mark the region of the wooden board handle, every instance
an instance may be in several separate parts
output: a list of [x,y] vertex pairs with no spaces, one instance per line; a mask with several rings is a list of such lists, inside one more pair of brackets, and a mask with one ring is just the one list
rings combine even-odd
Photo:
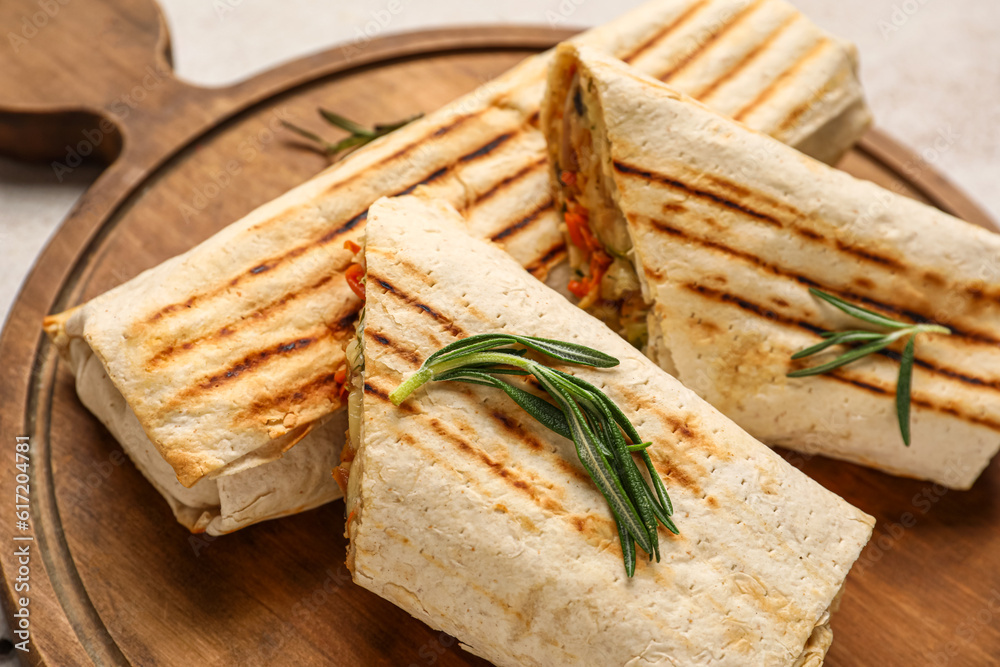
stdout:
[[0,68],[0,154],[22,159],[52,161],[54,170],[71,169],[86,159],[110,164],[127,151],[132,165],[154,161],[178,145],[179,141],[213,122],[233,107],[226,103],[227,89],[198,88],[177,80],[171,65],[170,37],[162,11],[152,0],[90,0],[84,3],[67,0],[6,0],[0,4],[0,25],[8,26],[5,46],[12,66]]

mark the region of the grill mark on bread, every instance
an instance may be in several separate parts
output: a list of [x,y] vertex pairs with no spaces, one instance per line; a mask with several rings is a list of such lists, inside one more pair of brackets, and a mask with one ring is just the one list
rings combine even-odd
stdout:
[[491,240],[495,242],[503,240],[521,231],[539,219],[542,214],[546,212],[554,209],[554,203],[551,198],[547,198],[546,200],[537,206],[530,212],[519,220],[502,229],[491,236]]
[[[512,441],[522,443],[535,452],[549,451],[547,447],[541,442],[529,434],[525,430],[511,415],[500,410],[491,410],[489,416],[499,427],[508,433]],[[560,469],[567,474],[581,481],[590,482],[591,480],[587,473],[557,454],[553,454],[551,458]]]
[[[335,193],[358,180],[368,178],[371,171],[380,169],[393,162],[402,158],[431,139],[443,136],[466,122],[483,114],[488,109],[479,109],[471,113],[453,118],[446,124],[405,145],[392,154],[381,159],[363,170],[350,174],[345,178],[330,185],[318,199],[321,199]],[[300,204],[283,211],[265,221],[254,225],[248,230],[252,232],[258,231],[286,219],[291,212],[304,207],[306,205]]]
[[[261,261],[253,267],[229,281],[228,285],[220,285],[199,294],[190,297],[183,303],[169,305],[162,308],[146,320],[147,324],[160,320],[165,316],[192,307],[202,300],[216,296],[252,277],[265,273],[288,261],[301,255],[317,246],[326,245],[366,221],[368,212],[367,207],[346,222],[321,236],[318,240],[294,248],[278,256]],[[475,149],[457,160],[440,168],[396,193],[398,195],[410,193],[419,186],[436,180],[447,174],[460,162],[468,162],[487,154],[517,133],[508,132]],[[389,157],[363,171],[333,185],[325,192],[326,196],[361,176],[367,175],[371,171],[405,155],[422,142],[417,141],[407,145]],[[471,118],[480,115],[482,111],[455,119],[449,124],[437,129],[432,136],[440,137]],[[258,230],[268,226],[272,222],[285,219],[289,211],[286,210],[271,220],[254,226],[250,230]]]
[[[697,293],[704,297],[737,306],[746,311],[751,312],[763,318],[786,326],[799,328],[818,335],[826,330],[803,319],[786,316],[743,298],[698,284],[684,284],[684,288]],[[915,359],[915,364],[930,372],[943,375],[970,385],[1000,390],[1000,381],[992,381],[970,375],[920,359]],[[900,355],[890,350],[883,350],[876,353],[881,356],[899,362]]]
[[248,407],[237,415],[236,421],[249,419],[259,421],[260,417],[270,415],[276,412],[290,412],[292,408],[327,403],[332,404],[327,412],[332,412],[342,405],[340,398],[340,383],[336,381],[335,372],[330,371],[322,373],[284,391],[276,396],[257,399]]
[[423,179],[398,192],[394,196],[400,196],[410,194],[418,187],[433,182],[450,173],[463,164],[471,162],[488,155],[498,147],[522,132],[519,130],[506,132],[452,161]]
[[[798,328],[817,334],[825,330],[805,320],[785,316],[746,299],[701,285],[685,283],[682,287],[703,297],[712,300],[736,306],[743,310],[773,322],[792,328]],[[968,375],[960,371],[944,367],[925,360],[915,360],[918,365],[931,373],[949,378],[971,386],[989,389],[996,391],[1000,390],[1000,381],[990,380]],[[876,353],[886,359],[898,361],[899,356],[884,350]],[[944,410],[944,405],[934,404],[934,409]],[[966,418],[973,422],[978,420],[971,415]]]
[[[489,108],[485,108],[453,118],[446,124],[405,145],[392,154],[382,159],[365,169],[352,174],[347,178],[331,185],[323,194],[330,195],[360,179],[367,178],[372,170],[376,170],[404,157],[414,150],[424,145],[429,141],[445,135],[472,119],[476,118],[486,112]],[[285,214],[281,214],[277,217],[281,218]]]
[[363,393],[376,397],[386,402],[390,402],[388,393],[380,389],[373,386],[373,385],[366,381],[363,385]]
[[[367,208],[341,225],[327,232],[317,240],[305,245],[298,246],[275,257],[271,258],[240,274],[224,284],[217,284],[212,288],[190,297],[183,304],[171,304],[162,308],[146,320],[143,324],[153,324],[167,315],[173,314],[185,308],[191,308],[195,304],[227,292],[249,278],[255,277],[302,255],[313,248],[325,245],[350,231],[367,220]],[[343,264],[333,267],[337,271],[345,269],[352,259],[345,252]]]
[[166,315],[171,314],[183,308],[191,308],[197,299],[196,295],[188,298],[185,302],[181,303],[170,304],[160,309],[145,321],[145,324],[150,324],[160,319]]
[[696,198],[710,201],[728,208],[745,214],[772,226],[783,227],[782,222],[771,216],[730,200],[722,196],[706,190],[699,190],[680,181],[615,160],[613,164],[615,170],[624,175],[637,177],[644,180],[657,183],[680,190]]
[[[915,365],[931,372],[943,375],[962,382],[972,385],[996,389],[1000,389],[1000,381],[989,381],[979,377],[971,376],[956,370],[938,365],[915,357],[914,361]],[[901,354],[892,350],[881,350],[880,354],[897,362],[901,361]]]
[[[489,417],[504,431],[511,437],[508,442],[524,444],[533,451],[535,456],[541,455],[552,462],[567,474],[585,482],[591,482],[590,478],[585,471],[557,453],[551,452],[548,446],[530,434],[516,417],[500,408],[491,408],[488,413]],[[450,389],[459,393],[472,404],[480,403],[481,397],[473,387],[452,382]],[[472,429],[463,424],[455,424],[461,430],[467,428]],[[505,400],[502,393],[497,392],[498,400]],[[419,362],[413,365],[418,366]]]
[[[617,532],[612,518],[593,514],[579,515],[570,513],[567,509],[557,498],[553,497],[553,491],[564,496],[565,490],[553,484],[546,489],[532,483],[528,476],[495,460],[488,453],[455,434],[450,432],[446,425],[436,418],[432,417],[425,421],[436,434],[470,459],[476,461],[493,475],[529,498],[538,507],[550,516],[557,517],[570,527],[579,532],[591,543],[612,541]],[[435,453],[415,443],[424,453],[440,463],[444,463]],[[592,483],[587,476],[585,481]],[[533,472],[531,477],[538,477]]]
[[401,190],[393,195],[391,196],[401,196],[410,194],[419,186],[428,184],[437,180],[448,173],[450,169],[450,165],[440,168],[421,180]]
[[[695,448],[710,454],[713,458],[723,461],[730,461],[732,457],[726,446],[717,446],[718,437],[705,432],[692,423],[693,419],[691,415],[680,415],[665,409],[638,394],[632,392],[628,386],[624,385],[614,388],[628,404],[621,406],[637,413],[641,411],[664,426],[664,431],[668,431],[676,437],[680,446],[667,447],[654,445],[647,450],[650,454],[656,468],[662,472],[674,470],[674,479],[697,495],[701,494],[700,478],[708,478],[707,471],[681,452]],[[679,464],[685,458],[683,467]],[[640,436],[643,430],[640,426]]]
[[418,267],[406,258],[379,246],[370,245],[365,248],[366,255],[377,255],[387,259],[392,264],[394,264],[404,269],[408,277],[417,279],[425,285],[429,287],[433,287],[437,284],[435,280],[427,275],[426,271]]
[[387,294],[389,294],[413,307],[422,311],[429,315],[447,331],[453,335],[461,337],[466,333],[449,318],[430,306],[407,294],[396,287],[391,283],[373,274],[369,268],[366,285],[370,286],[376,284],[384,289]]
[[709,47],[738,25],[762,5],[764,0],[754,0],[741,10],[726,23],[719,25],[709,32],[708,38],[701,42],[695,49],[685,56],[668,71],[655,77],[662,81],[667,82],[705,53]]
[[708,5],[708,0],[698,0],[689,7],[670,23],[663,27],[629,53],[621,57],[623,61],[630,64],[645,52],[659,44],[672,33],[685,23],[689,21],[695,14]]
[[502,191],[515,182],[528,175],[547,165],[547,158],[543,156],[533,162],[525,165],[512,174],[511,174],[494,184],[487,190],[477,195],[471,203],[469,208],[473,208]]
[[520,131],[513,131],[504,133],[449,163],[441,167],[424,178],[399,191],[391,196],[400,196],[410,194],[418,187],[435,181],[448,174],[458,165],[476,160],[487,155],[502,144],[516,135]]
[[654,467],[661,476],[665,478],[669,490],[669,484],[674,483],[687,489],[699,496],[703,493],[701,486],[694,478],[684,471],[682,467],[671,461],[666,457],[658,457],[653,459]]
[[182,396],[208,392],[239,381],[244,376],[257,370],[262,366],[275,360],[283,358],[306,349],[315,344],[326,339],[335,337],[332,330],[327,329],[317,334],[301,336],[294,339],[275,344],[263,349],[247,353],[242,359],[230,365],[225,369],[199,381],[181,392]]
[[[712,184],[718,190],[725,190],[727,194],[705,189],[699,189],[673,178],[626,164],[615,160],[613,166],[618,173],[663,185],[683,192],[692,197],[713,203],[745,215],[773,227],[781,228],[807,239],[829,245],[844,253],[869,262],[901,271],[908,271],[909,267],[894,258],[885,256],[866,249],[851,245],[839,239],[830,239],[815,232],[795,224],[795,219],[803,219],[808,217],[791,207],[781,204],[762,194],[754,192],[742,186],[711,175],[703,175],[701,179]],[[758,210],[763,206],[776,209],[787,216],[786,220]],[[756,206],[738,203],[727,197],[739,198],[754,201]]]
[[506,132],[496,137],[480,147],[460,157],[458,163],[465,163],[485,156],[510,139],[516,132]]
[[[914,394],[911,397],[911,404],[932,411],[951,415],[956,418],[990,428],[991,430],[1000,431],[1000,421],[983,416],[970,414],[952,405],[938,403]],[[815,377],[820,378],[825,378],[845,383],[881,396],[895,396],[895,388],[880,386],[864,380],[842,369],[838,369],[829,373]]]
[[565,513],[565,509],[561,503],[547,492],[530,483],[518,472],[506,467],[501,463],[495,460],[486,452],[470,443],[463,438],[451,432],[441,421],[434,417],[430,417],[426,421],[427,425],[441,438],[466,455],[476,459],[487,467],[491,473],[512,487],[527,495],[540,507],[554,513],[560,514]]
[[724,73],[714,81],[701,90],[691,96],[703,101],[711,97],[718,89],[734,78],[762,54],[767,51],[786,29],[802,17],[797,13],[793,13],[788,17],[759,44],[745,54],[741,60],[734,65],[731,69]]
[[820,89],[816,91],[807,99],[794,108],[782,121],[777,127],[773,133],[774,136],[793,127],[816,103],[833,90],[840,88],[844,80],[849,74],[844,70],[840,70],[835,77],[828,79]]
[[823,37],[816,42],[802,57],[787,68],[780,74],[753,100],[747,104],[732,116],[733,120],[741,121],[766,102],[786,81],[794,76],[825,49],[830,43],[829,38]]
[[[648,223],[655,230],[697,245],[735,257],[773,275],[795,281],[808,287],[815,287],[849,300],[860,302],[867,306],[922,324],[930,323],[945,324],[951,328],[953,336],[973,342],[994,346],[1000,344],[1000,340],[983,333],[966,331],[949,322],[942,322],[902,306],[861,295],[851,291],[829,287],[798,273],[785,270],[751,253],[739,250],[716,241],[694,236],[663,221],[643,216],[642,220]],[[663,275],[652,269],[644,269],[645,274],[662,281]],[[861,287],[874,287],[870,280],[863,278],[856,280]],[[776,304],[787,306],[787,302]]]
[[[716,195],[729,199],[747,199],[757,201],[761,207],[766,207],[772,216],[783,226],[790,224],[788,219],[794,220],[806,218],[805,214],[795,207],[784,202],[712,173],[698,173],[698,178],[711,185]],[[779,215],[784,217],[779,219]]]
[[414,350],[403,347],[398,343],[393,341],[382,332],[375,332],[369,327],[365,327],[364,332],[365,337],[386,348],[392,352],[397,356],[409,362],[414,366],[420,366],[421,360]]
[[858,379],[846,376],[839,369],[826,375],[833,379],[850,384],[856,387],[881,395],[888,395],[891,393],[888,389],[865,382]]
[[[442,438],[460,451],[484,464],[491,472],[509,485],[528,495],[539,507],[557,515],[565,515],[566,511],[561,504],[552,494],[562,495],[562,490],[557,487],[543,489],[517,471],[494,459],[486,452],[470,443],[460,436],[450,431],[446,425],[435,417],[426,417],[426,424]],[[498,409],[493,409],[488,413],[491,418],[500,428],[511,436],[513,442],[522,443],[535,452],[546,452],[549,448],[525,432],[510,415]],[[591,483],[590,476],[557,454],[551,454],[548,458],[567,474],[584,482]],[[387,393],[365,382],[363,392],[390,403]],[[471,398],[472,391],[459,385],[456,389]],[[464,424],[451,424],[461,430],[475,430]],[[422,413],[409,403],[404,403],[401,407],[405,409],[410,405],[411,412]],[[437,459],[436,453],[430,450],[423,450]],[[609,527],[614,525],[610,519],[603,519]]]
[[[222,328],[210,333],[179,338],[174,342],[161,348],[150,357],[144,367],[148,372],[164,365],[175,357],[199,348],[199,343],[208,343],[226,338],[247,328],[238,325],[265,322],[274,314],[284,309],[284,307],[298,299],[322,288],[332,281],[337,274],[327,274],[312,284],[298,291],[289,293],[267,303],[257,310],[234,321],[226,323]],[[345,300],[341,305],[345,307],[338,315],[339,320],[346,315],[356,313],[361,304]]]
[[560,261],[566,252],[566,246],[564,241],[560,241],[548,249],[543,255],[526,265],[526,270],[533,275],[546,270],[552,265]]

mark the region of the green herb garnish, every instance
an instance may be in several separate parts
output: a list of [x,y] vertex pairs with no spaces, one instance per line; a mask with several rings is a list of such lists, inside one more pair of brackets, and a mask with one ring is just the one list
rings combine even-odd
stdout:
[[[399,405],[417,388],[429,381],[456,381],[499,388],[544,426],[574,442],[580,461],[608,503],[616,521],[628,576],[635,574],[636,543],[652,558],[659,561],[658,522],[677,535],[678,530],[671,519],[673,508],[665,487],[646,449],[651,443],[642,441],[634,426],[616,404],[595,386],[574,376],[549,367],[524,356],[530,349],[562,362],[607,369],[620,364],[617,359],[588,347],[556,340],[506,334],[481,334],[462,339],[444,347],[427,358],[419,369],[389,395],[392,404]],[[494,375],[533,375],[556,405],[500,379]],[[633,457],[633,453],[639,453],[651,478],[653,489],[647,484]]]
[[898,420],[903,441],[906,446],[910,446],[910,410],[912,377],[914,361],[914,343],[916,335],[922,333],[950,334],[951,330],[941,325],[933,324],[912,324],[898,321],[846,301],[838,297],[810,287],[810,292],[850,316],[889,331],[883,332],[864,330],[851,330],[839,332],[826,331],[819,334],[826,340],[797,352],[791,358],[795,360],[815,355],[834,345],[854,345],[849,350],[829,362],[814,367],[788,372],[787,377],[802,377],[823,374],[886,348],[896,341],[910,337],[900,358],[900,367],[896,390],[896,404]]
[[323,153],[332,157],[344,151],[362,146],[380,137],[390,133],[421,117],[424,114],[418,114],[398,122],[387,124],[377,124],[369,129],[336,113],[320,108],[319,113],[322,118],[331,124],[348,132],[349,136],[335,143],[328,142],[317,134],[286,121],[282,121],[282,125],[288,129],[318,144]]

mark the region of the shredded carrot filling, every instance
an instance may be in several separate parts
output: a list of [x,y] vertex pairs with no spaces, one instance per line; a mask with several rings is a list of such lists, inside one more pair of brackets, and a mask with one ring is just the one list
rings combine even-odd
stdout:
[[349,250],[356,255],[361,249],[359,245],[353,241],[349,240],[344,242],[344,248]]
[[589,245],[587,237],[589,233],[588,224],[585,211],[582,215],[575,210],[568,208],[564,216],[571,242],[586,254],[589,254]]
[[345,278],[350,288],[360,299],[365,300],[365,286],[360,282],[364,276],[364,270],[359,264],[353,264],[345,271]]
[[342,465],[339,465],[333,469],[332,474],[333,478],[344,494],[346,495],[349,475],[348,469]]
[[334,380],[340,387],[339,392],[339,396],[342,401],[346,399],[350,389],[348,383],[348,370],[346,365],[341,367],[334,373]]
[[352,510],[349,515],[347,519],[346,526],[349,530],[351,523],[352,523],[354,519],[356,514],[356,510]]
[[[589,261],[589,275],[582,278],[571,280],[568,285],[569,292],[581,299],[598,288],[608,268],[612,263],[612,259],[608,256],[600,242],[593,233],[589,224],[589,215],[586,209],[573,201],[569,201],[564,216],[571,242],[582,251],[584,255]],[[566,174],[573,176],[569,180],[576,184],[576,173],[564,171],[562,177],[563,183],[567,182]]]
[[560,176],[560,179],[563,184],[567,186],[572,187],[576,184],[576,173],[571,171],[563,170]]

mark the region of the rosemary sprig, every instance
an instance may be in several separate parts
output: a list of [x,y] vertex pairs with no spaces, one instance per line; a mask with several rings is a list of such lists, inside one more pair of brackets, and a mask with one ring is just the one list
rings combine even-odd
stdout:
[[851,330],[839,332],[827,331],[819,334],[826,340],[795,353],[791,358],[795,360],[811,356],[823,351],[834,345],[851,345],[864,343],[851,348],[831,361],[812,367],[788,372],[787,377],[802,377],[822,374],[840,367],[887,348],[895,342],[908,337],[908,341],[900,358],[900,366],[896,390],[896,407],[900,430],[904,444],[910,446],[910,413],[912,378],[914,362],[914,343],[916,335],[922,333],[950,334],[951,330],[941,325],[933,324],[912,324],[898,321],[851,303],[815,288],[810,288],[810,292],[850,316],[889,331]]
[[418,114],[394,123],[384,124],[376,124],[370,129],[331,111],[321,108],[318,111],[321,117],[329,123],[348,132],[349,136],[335,143],[330,143],[315,133],[286,121],[282,121],[282,125],[288,129],[319,145],[322,152],[331,157],[349,149],[357,148],[396,130],[421,117],[424,114]]
[[[563,362],[599,368],[618,366],[618,360],[592,348],[556,340],[506,334],[481,334],[462,339],[444,347],[428,357],[417,371],[396,388],[388,398],[398,406],[415,390],[428,381],[456,381],[495,387],[501,390],[546,428],[573,441],[580,461],[608,503],[616,521],[627,573],[630,578],[635,572],[636,544],[659,562],[658,523],[677,535],[678,529],[672,520],[673,508],[665,487],[647,451],[651,443],[642,440],[634,426],[616,404],[600,390],[588,382],[525,357],[527,351],[532,350]],[[533,375],[555,404],[500,379],[495,375]],[[633,452],[640,455],[652,481],[652,490],[646,482],[633,456]]]

